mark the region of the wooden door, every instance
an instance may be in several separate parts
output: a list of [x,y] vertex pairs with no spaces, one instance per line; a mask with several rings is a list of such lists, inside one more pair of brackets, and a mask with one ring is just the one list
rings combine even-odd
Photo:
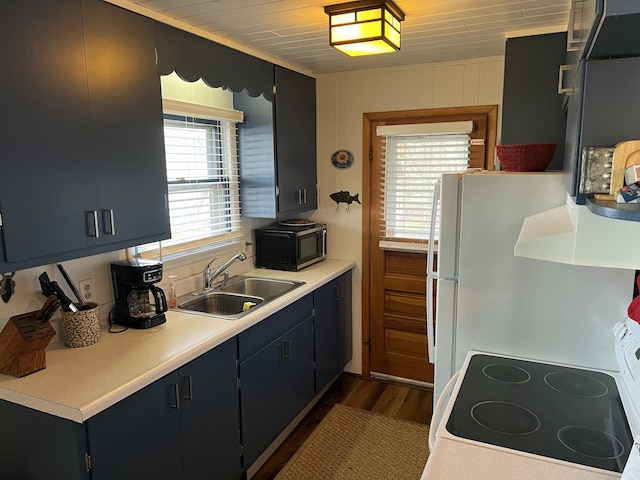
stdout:
[[365,204],[370,205],[369,215],[363,216],[363,340],[368,347],[363,353],[363,372],[367,374],[388,376],[422,382],[433,383],[433,366],[427,357],[426,308],[434,308],[434,299],[426,299],[426,252],[403,251],[399,249],[384,249],[379,246],[382,217],[382,195],[380,177],[382,157],[382,142],[375,132],[378,125],[424,123],[473,120],[475,130],[471,133],[472,145],[470,149],[469,166],[475,168],[493,169],[493,153],[495,148],[497,117],[497,105],[487,106],[450,108],[397,112],[388,112],[365,114],[364,123],[364,149],[370,153],[370,161],[363,166]]
[[371,298],[371,372],[433,383],[433,365],[429,364],[427,356],[426,327],[426,255],[421,253],[411,253],[395,251],[387,251],[376,248],[372,253],[372,289],[374,293]]

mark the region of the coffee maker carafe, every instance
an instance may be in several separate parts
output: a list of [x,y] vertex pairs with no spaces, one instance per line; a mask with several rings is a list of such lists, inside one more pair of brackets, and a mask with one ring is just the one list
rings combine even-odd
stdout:
[[141,329],[153,327],[166,322],[165,313],[167,309],[167,303],[163,290],[154,285],[162,280],[162,264],[158,262],[136,258],[111,263],[111,269],[113,285],[115,295],[114,322],[120,325]]

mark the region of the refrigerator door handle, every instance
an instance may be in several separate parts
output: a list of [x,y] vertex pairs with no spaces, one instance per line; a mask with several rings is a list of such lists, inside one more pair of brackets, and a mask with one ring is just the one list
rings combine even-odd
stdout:
[[433,304],[434,283],[439,279],[435,276],[428,275],[426,279],[426,308],[427,312],[426,325],[427,347],[428,359],[429,363],[435,364],[435,330],[434,326],[435,322]]
[[434,267],[435,251],[435,228],[439,205],[441,179],[435,182],[431,212],[429,232],[429,237],[427,261],[426,298],[426,308],[427,312],[426,325],[427,347],[428,359],[431,364],[435,364],[435,336],[433,304],[434,292],[433,285],[438,279],[437,272]]
[[434,266],[435,252],[435,231],[436,221],[440,205],[440,200],[441,180],[437,180],[434,187],[434,197],[431,210],[431,214],[429,232],[428,250],[427,255],[427,275],[437,280],[457,281],[457,277],[446,277],[440,276],[437,270]]
[[440,192],[441,180],[437,180],[435,184],[431,212],[429,232],[428,252],[427,257],[427,276],[437,277],[437,272],[434,267],[435,249],[435,228],[439,205],[440,199]]

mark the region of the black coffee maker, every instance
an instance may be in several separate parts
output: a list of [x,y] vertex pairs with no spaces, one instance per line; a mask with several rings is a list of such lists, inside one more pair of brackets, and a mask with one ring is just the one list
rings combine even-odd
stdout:
[[154,285],[162,280],[162,263],[141,259],[129,259],[111,263],[111,270],[113,286],[115,295],[114,322],[120,325],[141,329],[153,327],[166,322],[165,312],[167,311],[167,303],[163,290]]

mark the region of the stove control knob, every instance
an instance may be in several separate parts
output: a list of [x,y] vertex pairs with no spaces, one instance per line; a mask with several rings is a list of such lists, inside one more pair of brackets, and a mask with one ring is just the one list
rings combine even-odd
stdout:
[[613,332],[616,339],[618,340],[622,340],[626,334],[628,330],[628,328],[624,323],[620,322],[618,322],[613,328]]

